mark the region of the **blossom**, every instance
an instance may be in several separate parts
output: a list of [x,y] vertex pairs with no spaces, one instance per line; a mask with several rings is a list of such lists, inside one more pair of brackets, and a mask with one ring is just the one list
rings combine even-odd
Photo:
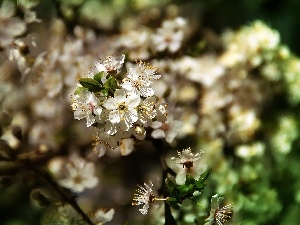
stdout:
[[103,209],[99,209],[97,210],[93,213],[89,215],[91,218],[92,222],[96,225],[101,225],[111,221],[112,220],[115,213],[115,211],[113,208],[109,210]]
[[232,206],[233,208],[233,204],[232,203],[227,205],[220,208],[220,203],[223,199],[223,197],[219,197],[218,194],[215,194],[211,199],[211,208],[209,217],[204,221],[208,221],[204,224],[206,225],[210,225],[215,223],[215,222],[219,225],[223,225],[223,224],[231,219],[233,213]]
[[150,31],[146,28],[143,28],[135,30],[130,30],[126,29],[126,32],[116,39],[115,47],[119,49],[126,48],[129,54],[130,59],[140,59],[144,60],[149,58],[150,55],[149,48],[150,43],[151,39]]
[[57,173],[56,175],[58,179],[58,183],[62,186],[71,190],[74,192],[79,193],[83,191],[88,188],[93,188],[97,185],[99,181],[97,177],[95,175],[95,166],[92,162],[88,162],[86,161],[82,158],[76,155],[74,155],[70,157],[70,158],[66,163],[61,165],[62,166],[62,170]]
[[85,89],[78,94],[73,98],[72,108],[74,112],[74,118],[79,120],[84,118],[88,118],[86,123],[87,127],[91,126],[96,120],[94,115],[98,115],[100,120],[100,117],[102,110],[101,106],[99,106],[99,101],[95,95],[91,92]]
[[167,120],[168,121],[162,122],[158,121],[154,121],[151,125],[152,128],[154,129],[152,133],[151,134],[152,137],[156,139],[165,138],[165,139],[168,143],[172,143],[176,137],[179,133],[182,126],[182,122],[174,119],[173,115],[168,115]]
[[153,97],[147,98],[140,103],[137,109],[138,113],[138,121],[139,121],[145,126],[152,123],[152,119],[157,115],[156,112],[155,105],[157,101],[155,97],[151,96]]
[[138,117],[136,107],[139,105],[140,101],[140,97],[136,95],[127,95],[125,91],[121,89],[119,89],[115,91],[114,99],[113,97],[106,99],[103,103],[103,107],[109,110],[109,121],[113,124],[120,123],[121,121],[125,123],[126,129],[127,130],[131,127],[133,123],[137,121]]
[[134,143],[135,143],[133,139],[131,138],[125,138],[123,139],[122,139],[120,144],[116,149],[120,151],[121,155],[124,156],[129,155],[134,149]]
[[190,174],[192,176],[196,179],[198,179],[203,172],[207,169],[205,164],[199,160],[202,156],[204,153],[204,151],[200,150],[200,152],[196,153],[192,153],[191,148],[186,148],[188,149],[183,149],[183,151],[181,152],[177,151],[178,157],[179,158],[173,157],[171,157],[171,161],[166,160],[168,164],[172,170],[176,173],[177,173],[176,178],[176,183],[180,184],[184,183],[186,178],[186,174]]
[[127,76],[123,81],[121,85],[121,87],[128,91],[144,97],[149,97],[154,95],[154,90],[150,87],[149,87],[153,81],[154,80],[158,79],[162,76],[157,74],[156,73],[156,67],[153,67],[144,63],[140,62],[136,66],[130,65]]
[[26,25],[23,21],[18,18],[13,16],[15,12],[15,6],[13,2],[7,0],[2,2],[2,4],[0,8],[0,47],[5,47],[12,43],[14,41],[14,37],[18,36],[24,33],[26,29]]
[[122,56],[118,58],[117,59],[112,56],[108,56],[103,60],[95,65],[97,72],[104,72],[107,74],[117,74],[121,69],[123,65],[125,59],[125,55],[123,53]]
[[163,22],[162,27],[157,30],[157,33],[152,36],[152,41],[154,46],[157,51],[161,51],[168,50],[172,53],[177,52],[181,46],[185,34],[184,30],[186,23],[186,22],[183,18],[179,17],[173,20],[167,20]]
[[189,148],[185,149],[181,152],[177,152],[179,157],[177,158],[173,157],[171,158],[174,162],[178,164],[182,164],[184,168],[191,169],[193,166],[193,162],[199,160],[204,152],[201,149],[200,153],[193,154],[191,151],[191,150],[190,146]]
[[136,190],[137,193],[134,194],[132,205],[143,205],[143,208],[138,210],[144,215],[148,213],[149,205],[149,204],[154,202],[155,200],[155,196],[152,189],[153,185],[152,181],[149,181],[149,184],[145,183],[144,182],[144,186],[142,186],[138,185],[139,189]]

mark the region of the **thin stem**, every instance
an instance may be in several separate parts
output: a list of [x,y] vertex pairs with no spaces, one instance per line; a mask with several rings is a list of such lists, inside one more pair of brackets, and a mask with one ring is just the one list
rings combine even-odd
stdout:
[[165,201],[169,198],[168,197],[166,198],[156,198],[153,200],[158,201]]
[[[152,142],[156,150],[157,155],[160,160],[161,167],[162,171],[162,180],[161,187],[159,191],[163,196],[163,197],[167,199],[169,197],[168,194],[167,187],[165,182],[168,177],[170,170],[165,161],[165,156],[167,152],[167,150],[166,143],[161,140],[153,140]],[[165,225],[177,225],[177,223],[173,216],[171,212],[171,208],[169,204],[165,200],[164,204],[165,216],[164,214],[165,220]]]
[[199,204],[199,203],[192,199],[189,199],[203,209],[207,211],[211,211],[209,209]]
[[[173,216],[171,212],[171,208],[169,204],[165,201],[164,203],[165,211],[165,225],[177,225],[177,223]],[[165,198],[167,194],[167,187],[165,181],[167,178],[168,173],[166,169],[165,171],[163,168],[163,176],[162,183],[162,187],[163,193]]]

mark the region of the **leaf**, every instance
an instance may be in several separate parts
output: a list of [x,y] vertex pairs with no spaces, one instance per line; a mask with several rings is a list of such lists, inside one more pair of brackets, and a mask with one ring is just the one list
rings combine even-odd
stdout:
[[82,92],[82,91],[88,89],[84,87],[77,87],[74,93],[74,95],[76,95]]
[[180,206],[178,205],[170,205],[173,209],[178,210],[180,209]]
[[101,84],[97,81],[91,78],[82,78],[80,79],[79,80],[80,84],[85,88],[87,88],[89,91],[94,92],[98,92],[102,90],[103,88],[102,89],[102,84]]
[[179,204],[178,203],[178,199],[177,199],[173,197],[168,197],[168,199],[166,201],[168,204],[172,206],[173,205]]
[[196,183],[195,181],[197,188],[198,191],[202,191],[205,185],[204,184],[204,183],[209,176],[210,176],[211,170],[212,169],[208,169],[207,171],[202,174],[198,180],[196,180]]
[[189,184],[191,185],[181,185],[179,189],[180,191],[180,196],[181,201],[185,200],[185,199],[193,197],[193,195],[196,190],[196,186],[193,184]]
[[210,176],[211,172],[211,169],[209,169],[201,175],[197,182],[199,182],[204,183],[206,179]]
[[186,174],[186,179],[185,184],[187,185],[191,184],[195,184],[195,181],[197,181],[193,178],[195,177],[192,177],[189,173],[187,176]]
[[172,180],[168,179],[166,182],[167,190],[171,196],[176,197],[174,198],[179,199],[180,197],[180,192],[178,188],[178,184],[177,186]]
[[107,80],[104,85],[104,90],[102,90],[102,93],[107,96],[107,95],[112,96],[113,96],[114,93],[118,86],[118,84],[116,78],[112,76],[110,76]]
[[105,74],[103,70],[102,72],[98,72],[98,73],[94,75],[93,79],[100,83],[101,85],[102,83],[102,79],[104,75],[105,77]]

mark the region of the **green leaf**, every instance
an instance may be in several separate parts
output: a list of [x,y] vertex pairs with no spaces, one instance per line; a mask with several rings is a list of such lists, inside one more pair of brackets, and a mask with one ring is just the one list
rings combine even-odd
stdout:
[[173,197],[168,197],[168,199],[166,201],[168,204],[172,206],[173,205],[179,204],[178,203],[178,199],[177,199]]
[[195,180],[196,181],[189,173],[187,176],[186,174],[186,179],[185,184],[187,185],[191,184],[195,184]]
[[180,206],[178,205],[169,205],[176,210],[179,210],[180,208]]
[[104,88],[101,92],[106,96],[113,96],[116,89],[117,89],[118,85],[116,78],[112,76],[110,76],[104,84]]
[[210,176],[211,172],[211,169],[209,169],[201,175],[197,182],[199,182],[204,183],[206,179]]
[[77,87],[74,93],[76,95],[83,91],[84,90],[88,89],[84,87]]
[[174,198],[179,199],[180,197],[180,192],[178,188],[178,184],[177,186],[172,180],[168,179],[166,182],[167,190],[171,196],[176,197]]
[[82,86],[92,92],[98,92],[102,90],[102,84],[101,84],[97,81],[91,78],[81,78],[79,81]]
[[179,189],[180,191],[181,200],[185,200],[185,199],[193,197],[193,195],[196,190],[196,186],[193,184],[189,184],[191,185],[181,185]]
[[100,72],[94,75],[93,79],[100,83],[101,85],[102,83],[102,81],[101,80],[104,75],[105,77],[105,74],[103,70],[102,72]]
[[205,185],[204,184],[204,183],[209,176],[210,176],[211,170],[212,169],[208,169],[207,171],[202,174],[198,180],[196,180],[196,183],[195,181],[197,188],[198,191],[202,191]]

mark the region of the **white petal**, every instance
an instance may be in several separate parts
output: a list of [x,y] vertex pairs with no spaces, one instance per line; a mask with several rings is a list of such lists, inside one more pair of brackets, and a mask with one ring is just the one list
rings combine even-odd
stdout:
[[86,123],[87,127],[88,127],[95,123],[95,119],[93,115],[92,114],[88,114],[87,117],[87,122]]
[[151,134],[152,137],[156,139],[164,138],[165,136],[165,132],[163,130],[157,129],[158,130],[154,130]]
[[126,81],[122,84],[121,83],[121,87],[128,91],[132,91],[133,87],[131,83],[132,82]]
[[162,125],[162,123],[158,121],[154,121],[151,125],[151,126],[153,129],[157,129],[161,127]]
[[141,96],[145,97],[149,97],[153,96],[155,92],[154,91],[152,88],[148,87],[144,87],[140,89],[141,95]]
[[111,123],[119,123],[121,119],[120,116],[120,114],[118,110],[112,110],[109,115],[109,119]]
[[129,108],[134,108],[138,106],[141,100],[139,96],[134,94],[133,94],[131,95],[130,95],[126,101],[126,104],[127,102]]
[[109,98],[103,102],[103,106],[108,110],[114,110],[118,108],[118,105],[115,99],[113,98]]

